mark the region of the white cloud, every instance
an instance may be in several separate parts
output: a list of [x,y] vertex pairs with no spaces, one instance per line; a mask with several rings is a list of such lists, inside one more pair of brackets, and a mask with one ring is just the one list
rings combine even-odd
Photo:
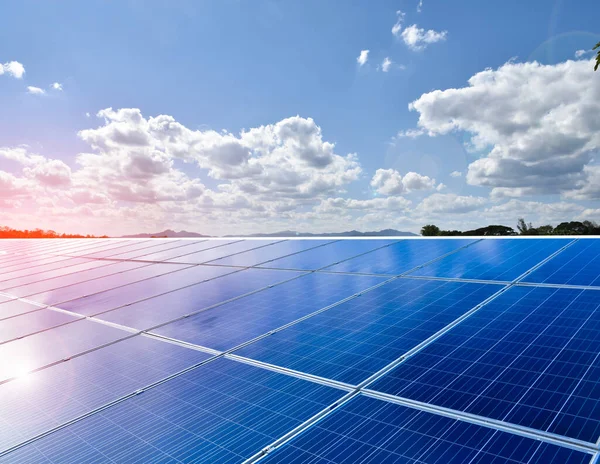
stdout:
[[32,86],[28,86],[27,89],[28,93],[34,95],[44,95],[45,93],[46,92],[42,89],[41,88]]
[[23,65],[16,61],[13,61],[2,64],[0,62],[0,75],[7,74],[18,79],[21,79],[25,73],[25,69]]
[[463,173],[459,171],[454,171],[450,173],[450,176],[454,178],[462,177]]
[[417,7],[417,12],[420,13],[422,12],[423,2],[423,0],[419,0]]
[[55,90],[62,91],[63,89],[63,88],[62,84],[56,82],[52,84],[51,83],[50,87]]
[[395,13],[397,14],[397,19],[396,23],[392,27],[391,31],[394,36],[399,37],[402,29],[402,25],[404,21],[405,15],[405,13],[399,10]]
[[426,133],[426,131],[422,129],[410,129],[403,131],[399,131],[396,136],[398,138],[404,138],[402,137],[411,138],[417,138]]
[[86,112],[85,115],[87,118],[90,118],[91,116],[89,112]]
[[408,193],[419,190],[429,190],[435,188],[435,179],[413,172],[409,172],[403,176],[397,171],[393,169],[378,169],[374,175],[370,184],[379,194],[388,195],[398,195],[404,193]]
[[448,187],[445,184],[441,183],[436,187],[437,192],[438,191],[442,191]]
[[420,28],[415,24],[409,26],[402,31],[401,36],[405,44],[411,49],[415,51],[419,51],[425,49],[428,45],[442,41],[445,41],[447,37],[447,31],[443,31],[427,30]]
[[368,60],[369,50],[361,50],[360,54],[359,55],[356,60],[359,65],[359,66],[363,66]]
[[576,58],[580,58],[586,55],[589,55],[594,54],[594,50],[588,50],[580,49],[582,50],[577,50],[574,55],[575,55]]
[[450,193],[445,194],[435,193],[424,199],[417,207],[420,212],[437,214],[442,213],[461,214],[471,212],[479,209],[488,202],[487,198],[470,196],[460,196]]
[[392,63],[392,62],[389,57],[385,57],[385,58],[382,63],[381,68],[383,72],[388,72],[391,67]]
[[419,129],[431,135],[447,134],[458,129],[471,134],[470,144],[474,149],[487,154],[469,165],[466,179],[469,184],[493,188],[492,195],[496,198],[537,194],[562,194],[568,197],[582,199],[600,199],[600,189],[594,187],[598,181],[596,168],[592,167],[592,155],[600,146],[600,121],[596,116],[600,111],[600,83],[586,61],[569,61],[553,65],[543,65],[536,62],[522,63],[508,63],[496,70],[488,69],[469,78],[469,87],[435,91],[425,94],[408,106],[419,113]]

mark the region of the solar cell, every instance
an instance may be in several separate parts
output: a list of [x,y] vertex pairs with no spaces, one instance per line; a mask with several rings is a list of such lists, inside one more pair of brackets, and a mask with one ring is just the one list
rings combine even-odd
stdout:
[[567,239],[491,239],[480,241],[458,252],[410,273],[411,275],[458,278],[512,281],[571,241]]
[[294,272],[282,272],[259,269],[247,269],[240,272],[230,274],[216,279],[159,296],[97,315],[101,319],[141,330],[151,328],[159,324],[172,321],[177,318],[262,288],[299,276]]
[[36,305],[19,300],[13,299],[8,299],[10,300],[0,302],[0,320],[2,320],[13,317],[18,315],[40,310],[40,307]]
[[282,284],[225,304],[213,309],[167,325],[155,330],[156,333],[215,349],[224,351],[290,322],[327,306],[384,281],[383,278],[312,273]]
[[304,421],[343,395],[339,390],[220,358],[182,375],[35,441],[1,458],[0,462],[23,463],[96,462],[200,462],[237,463],[252,455],[259,449]]
[[594,286],[600,286],[600,240],[596,239],[581,239],[542,266],[524,279],[525,282],[537,282],[555,284],[562,284]]
[[368,273],[396,275],[403,273],[420,265],[475,242],[473,239],[457,240],[405,240],[360,256],[326,268],[325,270],[337,272]]
[[286,256],[292,254],[315,248],[322,250],[323,245],[333,243],[333,240],[285,240],[287,241],[277,242],[270,246],[262,248],[250,250],[226,257],[211,261],[210,264],[238,266],[253,266]]
[[209,358],[207,354],[140,336],[136,336],[33,373],[19,379],[0,385],[0,422],[2,430],[0,434],[0,452],[78,417],[117,399]]
[[305,464],[358,462],[368,464],[388,463],[423,464],[503,463],[526,464],[545,464],[550,463],[589,464],[590,454],[460,421],[412,409],[399,405],[363,396],[358,396],[285,445],[269,455],[265,463]]
[[597,291],[547,288],[513,287],[484,306],[477,312],[375,383],[373,389],[412,399],[510,422],[595,443],[600,433],[600,351],[600,302]]
[[357,384],[442,328],[500,289],[497,285],[402,279],[397,279],[363,295],[303,321],[236,351],[240,355],[285,367],[349,383]]
[[294,255],[277,259],[263,264],[259,267],[265,267],[283,269],[289,269],[312,270],[318,269],[335,264],[341,261],[378,248],[397,242],[399,240],[340,240],[329,245]]

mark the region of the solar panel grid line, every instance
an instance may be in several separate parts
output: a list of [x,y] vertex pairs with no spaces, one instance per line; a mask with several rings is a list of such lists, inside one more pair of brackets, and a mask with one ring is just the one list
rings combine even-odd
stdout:
[[360,394],[366,396],[408,407],[414,409],[482,426],[492,429],[508,432],[512,434],[534,439],[579,451],[590,453],[595,453],[599,451],[599,447],[595,444],[586,441],[575,439],[561,435],[515,424],[508,422],[479,415],[440,406],[378,391],[365,388],[361,390]]
[[350,257],[349,258],[343,259],[333,264],[329,264],[320,268],[316,269],[316,271],[319,271],[326,268],[336,264],[340,264],[340,263],[366,255],[374,251],[389,247],[390,246],[400,242],[404,240],[401,239],[381,246]]
[[[107,255],[107,257],[117,256],[131,252],[142,252],[142,251],[154,248],[159,247],[165,246],[165,242],[159,241],[157,242],[151,240],[147,242],[145,241],[137,243],[138,247],[133,250],[129,251],[119,251],[116,253],[112,253],[113,250],[108,250],[112,254]],[[87,258],[94,257],[93,255],[100,253],[97,252],[82,256]],[[172,244],[180,243],[180,240],[175,240],[171,242],[167,242],[169,245]],[[139,245],[145,245],[140,247]],[[190,242],[193,244],[194,242]]]
[[397,276],[402,279],[421,280],[429,280],[447,282],[467,283],[482,284],[507,285],[511,284],[511,281],[491,280],[460,278],[444,277],[422,276],[410,275],[403,274]]
[[[220,258],[209,259],[205,261],[196,262],[193,264],[204,264],[215,260],[233,256],[250,251],[264,248],[273,245],[287,241],[287,239],[282,239],[278,240],[273,240],[268,243],[244,250],[241,250],[224,256],[218,257]],[[229,244],[244,242],[244,240],[240,240],[239,242],[231,242],[224,245],[231,245]],[[171,260],[180,258],[176,257],[174,258],[170,258]],[[187,256],[186,254],[181,256]],[[201,251],[206,251],[205,249]],[[218,247],[213,247],[216,248]]]
[[599,452],[592,456],[592,457],[590,460],[590,464],[599,464],[600,462],[600,452]]
[[560,284],[541,283],[523,282],[517,282],[515,286],[530,287],[555,288],[560,289],[586,290],[600,290],[600,286],[584,285]]

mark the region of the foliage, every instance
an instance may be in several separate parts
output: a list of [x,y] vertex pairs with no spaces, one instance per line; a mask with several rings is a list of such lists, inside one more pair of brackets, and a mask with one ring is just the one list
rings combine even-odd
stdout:
[[67,234],[60,234],[54,231],[50,230],[45,231],[41,229],[27,230],[19,230],[4,226],[0,226],[0,239],[11,238],[107,238],[107,236],[98,237],[91,235]]
[[585,221],[581,222],[577,221],[565,222],[561,223],[555,227],[549,224],[537,227],[533,227],[532,223],[527,223],[523,218],[519,218],[517,225],[518,235],[513,228],[501,225],[492,225],[472,230],[465,231],[449,230],[442,230],[438,227],[434,225],[426,225],[421,230],[421,235],[426,236],[454,236],[458,235],[467,236],[501,236],[524,235],[600,235],[600,226],[592,221]]
[[440,235],[440,228],[434,225],[426,225],[422,227],[421,231],[421,235],[424,236],[435,236]]
[[[596,63],[594,67],[594,71],[596,71],[600,65],[600,50],[598,50],[596,57]],[[593,48],[592,50],[596,50],[596,49],[600,48],[600,42],[598,42]]]

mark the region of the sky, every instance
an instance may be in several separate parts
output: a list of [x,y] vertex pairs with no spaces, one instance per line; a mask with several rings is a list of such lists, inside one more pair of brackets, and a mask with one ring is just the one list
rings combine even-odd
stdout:
[[241,234],[287,230],[317,233],[391,228],[417,233],[424,224],[464,230],[495,223],[514,227],[519,216],[538,225],[574,220],[600,220],[600,72],[593,73],[593,47],[600,39],[597,24],[600,8],[595,0],[459,0],[303,1],[245,0],[40,2],[1,2],[0,53],[0,226],[110,235],[180,229],[214,235]]

